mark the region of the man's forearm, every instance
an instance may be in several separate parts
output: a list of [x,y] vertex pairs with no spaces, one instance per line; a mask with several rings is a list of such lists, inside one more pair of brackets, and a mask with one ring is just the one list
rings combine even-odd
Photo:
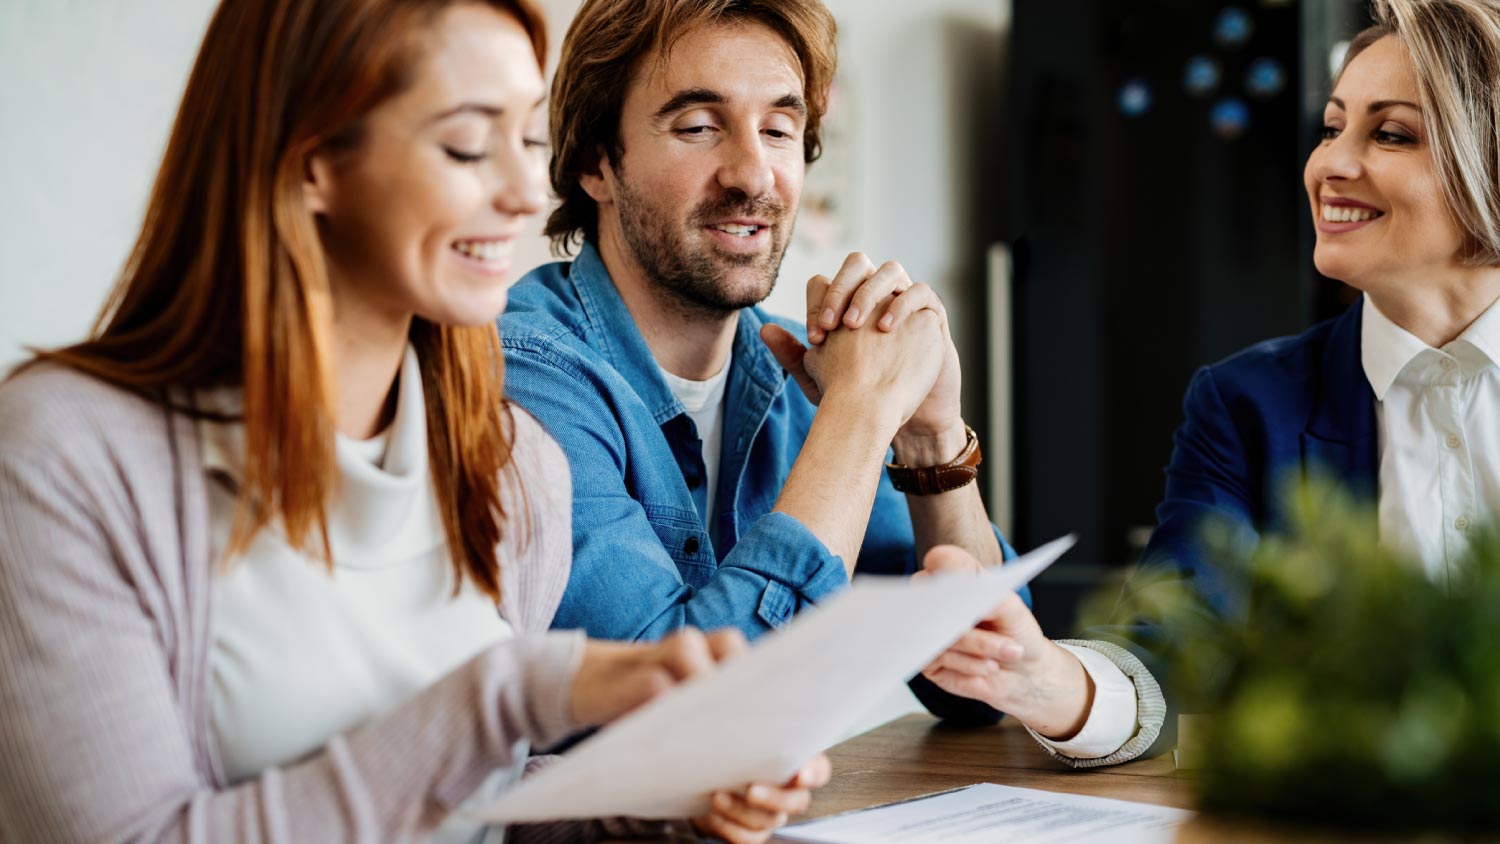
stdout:
[[[933,546],[941,544],[956,545],[963,548],[986,566],[997,566],[1002,562],[1003,553],[982,500],[977,481],[951,491],[934,495],[907,495],[912,520],[918,564]],[[933,436],[915,436],[902,433],[895,438],[896,462],[912,466],[935,466],[954,460],[963,450],[966,443],[966,434],[961,421],[947,431]]]
[[846,571],[853,573],[871,513],[886,450],[900,421],[884,411],[875,409],[868,399],[835,392],[824,395],[802,448],[792,468],[774,509],[798,520],[843,561]]

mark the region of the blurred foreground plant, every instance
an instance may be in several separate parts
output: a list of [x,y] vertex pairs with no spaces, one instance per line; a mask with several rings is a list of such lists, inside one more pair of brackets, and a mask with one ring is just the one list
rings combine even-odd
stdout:
[[1206,526],[1214,576],[1237,596],[1235,607],[1210,609],[1193,581],[1140,573],[1111,617],[1152,623],[1165,658],[1166,686],[1184,711],[1213,713],[1202,734],[1200,800],[1204,810],[1323,821],[1341,825],[1500,829],[1500,536],[1492,528],[1476,531],[1464,562],[1432,580],[1418,561],[1379,546],[1375,511],[1355,504],[1333,485],[1313,481],[1290,489],[1287,533],[1247,544],[1225,525]]

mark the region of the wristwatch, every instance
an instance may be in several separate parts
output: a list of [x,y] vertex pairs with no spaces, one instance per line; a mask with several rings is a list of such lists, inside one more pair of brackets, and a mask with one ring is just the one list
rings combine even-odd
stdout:
[[887,474],[896,490],[911,495],[935,495],[958,489],[971,483],[977,478],[977,466],[982,462],[982,454],[975,431],[965,424],[966,443],[962,452],[951,461],[934,466],[924,467],[914,467],[892,463],[886,463]]

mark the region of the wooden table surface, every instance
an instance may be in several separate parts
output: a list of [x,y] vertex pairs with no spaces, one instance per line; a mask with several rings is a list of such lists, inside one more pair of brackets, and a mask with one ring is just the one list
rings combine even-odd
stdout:
[[[810,810],[797,821],[864,808],[981,782],[1133,801],[1189,809],[1193,808],[1192,773],[1176,771],[1171,755],[1095,770],[1076,770],[1050,759],[1018,724],[1010,719],[993,728],[961,729],[943,727],[929,715],[913,713],[832,747],[828,752],[833,768],[833,781],[815,794]],[[1323,829],[1300,829],[1259,822],[1228,821],[1199,816],[1180,829],[1175,844],[1419,844],[1447,842],[1500,842],[1496,836],[1455,836],[1438,833],[1382,835],[1364,831],[1345,833]]]
[[807,818],[817,817],[981,782],[1136,801],[1182,808],[1192,807],[1191,782],[1175,769],[1170,755],[1093,771],[1075,770],[1051,759],[1013,718],[993,728],[959,729],[942,727],[932,716],[916,714],[903,717],[833,747],[828,753],[833,767],[833,780],[816,794]]
[[[828,751],[834,773],[831,783],[816,794],[806,818],[825,816],[981,782],[1142,802],[1187,809],[1194,808],[1191,772],[1178,772],[1170,755],[1094,770],[1074,770],[1048,757],[1018,723],[1010,719],[995,727],[979,729],[945,728],[929,715],[914,713],[843,742]],[[1328,830],[1299,830],[1271,824],[1236,822],[1200,817],[1180,829],[1176,844],[1311,844],[1315,842],[1380,842],[1392,843],[1498,840],[1493,837],[1450,836],[1435,834],[1380,836],[1367,831],[1344,834]]]

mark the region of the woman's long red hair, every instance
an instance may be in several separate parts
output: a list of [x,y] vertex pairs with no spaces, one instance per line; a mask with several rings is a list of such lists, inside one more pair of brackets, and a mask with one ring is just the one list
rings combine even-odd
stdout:
[[[302,192],[308,158],[328,145],[357,143],[362,117],[408,84],[420,45],[418,37],[453,0],[223,0],[211,20],[175,121],[136,245],[88,341],[38,355],[154,398],[225,384],[243,388],[244,476],[229,552],[242,551],[255,533],[279,517],[292,544],[329,551],[325,507],[337,490],[331,348],[332,307],[324,250]],[[503,395],[503,359],[495,326],[450,327],[416,319],[410,331],[424,381],[431,469],[458,582],[467,578],[497,602],[501,594],[497,547],[505,520],[501,484],[520,484],[510,460],[515,428]],[[545,55],[543,20],[527,0],[487,0],[516,18],[529,34],[539,63]]]

